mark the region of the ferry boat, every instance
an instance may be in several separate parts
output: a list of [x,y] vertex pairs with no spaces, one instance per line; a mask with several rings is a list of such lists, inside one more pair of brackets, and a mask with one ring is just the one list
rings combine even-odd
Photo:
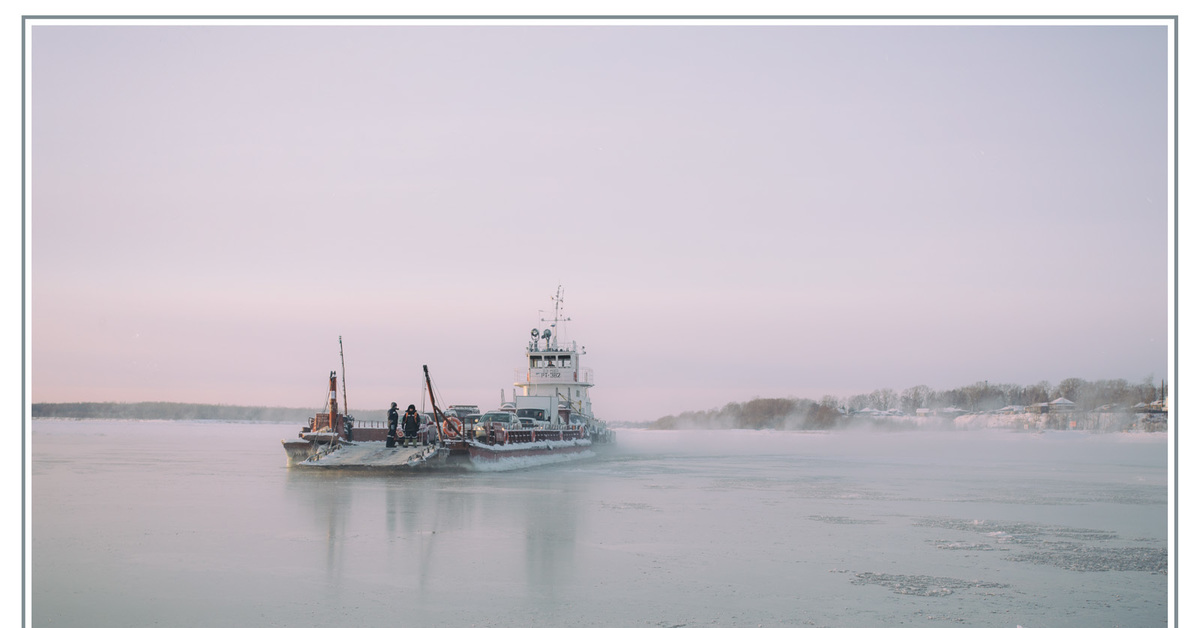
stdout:
[[592,370],[583,368],[580,361],[586,351],[575,342],[559,342],[560,325],[571,320],[562,315],[562,287],[552,299],[555,303],[554,318],[541,320],[549,326],[532,328],[525,350],[526,368],[524,380],[515,382],[512,401],[501,400],[501,408],[477,415],[462,412],[475,406],[450,406],[456,410],[445,414],[438,404],[427,365],[423,368],[433,419],[417,447],[385,447],[386,428],[354,426],[353,418],[339,413],[337,404],[336,373],[330,373],[330,395],[324,412],[315,414],[296,439],[283,441],[291,467],[342,468],[493,466],[500,468],[524,467],[592,456],[596,447],[614,442],[614,435],[605,422],[594,416],[589,391],[594,385]]

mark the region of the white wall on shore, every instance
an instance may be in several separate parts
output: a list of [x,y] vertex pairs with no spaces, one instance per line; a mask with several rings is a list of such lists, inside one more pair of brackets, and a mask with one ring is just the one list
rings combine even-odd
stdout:
[[[1140,429],[1145,414],[1087,412],[1051,414],[1020,413],[1016,414],[983,413],[965,414],[951,420],[944,417],[903,415],[881,415],[869,417],[875,421],[883,421],[920,428],[970,430],[995,429],[1021,430],[1056,429],[1072,429],[1103,432],[1113,432]],[[1075,428],[1069,427],[1071,421],[1075,421]]]
[[[962,415],[954,420],[954,424],[957,429],[1072,429],[1106,432],[1122,431],[1140,424],[1141,415],[1118,413],[1081,412],[1077,413],[1049,414],[1022,413],[1018,414],[994,414],[986,413]],[[1069,428],[1071,420],[1075,422],[1075,428]]]

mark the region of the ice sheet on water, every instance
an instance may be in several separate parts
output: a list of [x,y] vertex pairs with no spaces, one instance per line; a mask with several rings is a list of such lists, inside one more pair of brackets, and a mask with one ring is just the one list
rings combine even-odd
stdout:
[[825,523],[838,524],[875,524],[882,523],[878,520],[872,519],[859,519],[843,516],[834,516],[812,515],[808,519]]
[[636,510],[645,511],[660,512],[663,510],[649,504],[640,502],[629,502],[617,503],[601,502],[600,507],[611,510]]
[[1057,545],[1049,549],[1022,553],[1006,557],[1007,560],[1054,566],[1067,570],[1085,572],[1118,571],[1149,572],[1166,575],[1168,560],[1166,548],[1134,547],[1092,547],[1081,544]]
[[[978,533],[992,539],[999,544],[1011,544],[1021,551],[1005,557],[1006,560],[1047,565],[1073,571],[1129,571],[1167,574],[1167,547],[1112,546],[1107,543],[1120,539],[1117,534],[1107,531],[1054,525],[943,518],[926,518],[918,521],[913,525]],[[950,550],[968,549],[986,551],[992,549],[987,543],[933,541],[936,548]],[[1138,543],[1149,539],[1137,539]]]
[[855,573],[852,583],[858,585],[873,584],[883,586],[897,594],[930,597],[938,597],[952,595],[956,590],[969,589],[998,589],[1009,588],[1008,584],[975,580],[965,580],[954,578],[917,575],[886,574],[870,572]]
[[1009,551],[1005,548],[998,548],[986,543],[976,543],[939,539],[932,542],[937,549],[952,550],[987,551]]
[[1016,544],[1039,542],[1046,537],[1068,538],[1082,540],[1110,540],[1119,538],[1114,532],[1054,525],[1019,522],[1008,522],[946,518],[924,518],[918,520],[913,524],[919,527],[928,527],[975,532]]
[[1094,504],[1157,505],[1167,503],[1167,497],[1165,488],[1108,483],[1104,484],[1094,483],[1085,487],[1075,482],[1064,482],[1047,481],[1040,484],[1038,492],[1031,492],[1023,488],[1014,487],[1008,488],[1001,486],[993,487],[986,495],[968,494],[953,497],[954,501],[989,503],[1031,505],[1061,505]]

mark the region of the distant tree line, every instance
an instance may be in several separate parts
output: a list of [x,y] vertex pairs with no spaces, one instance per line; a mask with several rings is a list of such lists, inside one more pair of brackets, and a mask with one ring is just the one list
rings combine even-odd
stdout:
[[1089,412],[1100,408],[1125,409],[1167,397],[1166,383],[1155,384],[1150,376],[1140,383],[1132,384],[1123,379],[1090,381],[1077,378],[1064,379],[1055,387],[1045,380],[1032,385],[995,384],[985,381],[948,390],[936,391],[925,385],[917,385],[899,392],[889,388],[877,389],[870,393],[840,397],[826,395],[819,401],[795,398],[756,399],[743,403],[732,402],[721,408],[664,416],[650,424],[652,429],[703,429],[726,428],[753,429],[829,429],[871,420],[850,416],[856,411],[869,409],[882,410],[896,409],[913,416],[920,407],[936,411],[953,407],[970,413],[995,410],[1008,406],[1028,406],[1064,397],[1075,403],[1076,411]]
[[316,409],[240,406],[161,402],[119,403],[111,402],[82,402],[78,403],[33,403],[32,416],[36,418],[104,418],[127,419],[246,421],[279,422],[292,422],[301,423],[315,413]]
[[839,426],[842,415],[838,408],[837,398],[827,396],[821,403],[807,399],[783,398],[754,399],[744,403],[732,402],[719,409],[684,413],[662,417],[650,424],[652,429],[715,429],[728,428],[751,429],[830,429]]
[[[80,402],[76,403],[33,403],[32,408],[32,418],[144,419],[153,420],[204,420],[234,422],[304,423],[317,412],[322,412],[325,408],[293,408],[161,402],[141,402],[131,403],[109,402]],[[360,425],[365,422],[386,422],[386,409],[374,410],[355,410],[351,412]]]
[[850,411],[872,408],[879,410],[898,409],[910,414],[919,408],[936,409],[954,407],[973,412],[994,410],[1007,406],[1026,406],[1050,401],[1061,397],[1075,402],[1077,411],[1091,411],[1101,406],[1112,405],[1129,408],[1139,403],[1150,403],[1167,393],[1165,382],[1157,386],[1150,376],[1138,384],[1132,384],[1123,379],[1089,381],[1078,378],[1063,379],[1056,387],[1045,381],[1026,386],[1014,384],[994,384],[984,381],[944,391],[935,391],[924,385],[914,386],[898,393],[891,389],[877,389],[871,393],[851,396],[842,400],[842,406]]

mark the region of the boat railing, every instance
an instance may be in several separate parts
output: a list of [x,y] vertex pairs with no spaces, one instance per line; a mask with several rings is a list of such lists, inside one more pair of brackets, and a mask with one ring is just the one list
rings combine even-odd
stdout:
[[509,429],[501,428],[494,424],[489,424],[485,429],[485,436],[482,440],[490,444],[510,444],[572,440],[586,437],[586,430],[582,427],[575,427],[564,429]]

